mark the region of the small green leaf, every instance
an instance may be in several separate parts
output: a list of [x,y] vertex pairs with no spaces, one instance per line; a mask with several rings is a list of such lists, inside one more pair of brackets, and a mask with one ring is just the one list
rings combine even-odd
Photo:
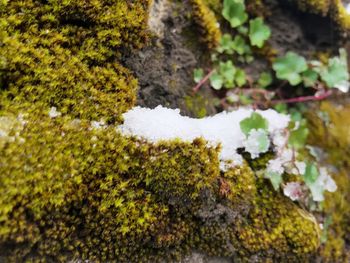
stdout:
[[340,56],[338,57],[331,58],[328,62],[328,67],[322,68],[321,71],[321,78],[329,88],[337,88],[337,86],[346,85],[349,83],[349,74],[347,60],[347,55],[345,50],[341,48],[340,52]]
[[310,186],[315,183],[319,175],[319,173],[318,169],[316,165],[312,163],[308,163],[306,167],[305,172],[303,176],[304,181],[306,184],[306,185]]
[[224,0],[222,14],[225,19],[230,22],[231,27],[234,28],[239,26],[243,24],[247,21],[248,17],[248,15],[245,10],[245,5],[242,1],[228,0]]
[[238,87],[241,87],[246,84],[247,80],[246,79],[246,75],[244,71],[240,69],[237,69],[234,77],[236,83]]
[[260,48],[264,46],[265,41],[271,36],[271,31],[269,27],[264,23],[263,19],[259,17],[249,21],[249,36],[251,44]]
[[221,75],[216,72],[215,72],[209,77],[211,85],[214,89],[219,90],[222,88],[223,84],[223,79]]
[[230,88],[234,87],[234,82],[236,71],[236,69],[231,60],[227,60],[229,61],[219,63],[219,74],[222,76],[223,80],[223,84],[226,88]]
[[253,102],[253,100],[249,97],[246,95],[239,95],[239,100],[242,105],[251,105]]
[[318,73],[315,71],[311,69],[309,69],[302,73],[302,77],[304,85],[304,86],[309,87],[314,87],[318,79]]
[[234,41],[232,40],[232,36],[229,34],[225,34],[221,37],[219,47],[218,46],[217,50],[219,53],[233,54]]
[[296,149],[300,149],[304,147],[306,143],[307,138],[309,133],[309,131],[305,123],[300,123],[299,127],[295,130],[292,130],[290,133],[288,144],[292,147]]
[[279,103],[275,105],[274,108],[277,112],[287,114],[288,112],[288,107],[286,103]]
[[198,83],[203,79],[204,75],[204,73],[203,69],[199,68],[201,69],[195,69],[194,72],[194,80],[197,84]]
[[270,145],[270,141],[268,135],[269,134],[265,131],[264,133],[260,133],[262,134],[257,138],[258,144],[258,148],[260,153],[264,153],[268,151]]
[[247,35],[248,33],[249,32],[247,27],[245,26],[239,26],[237,29],[238,32],[243,35]]
[[240,55],[242,55],[249,52],[250,50],[249,46],[246,44],[245,39],[238,35],[234,38],[232,45],[233,50],[237,52]]
[[269,86],[273,81],[272,75],[271,74],[267,72],[263,72],[262,74],[261,72],[260,78],[259,76],[258,83],[259,87],[264,89],[265,88]]
[[259,130],[257,129],[262,129],[266,131],[268,130],[268,121],[258,113],[254,112],[253,112],[250,117],[243,119],[240,123],[240,127],[243,133],[248,136],[250,131],[253,129]]
[[294,86],[300,84],[302,80],[302,78],[300,74],[308,69],[308,67],[305,58],[302,57],[293,52],[289,52],[283,57],[277,58],[275,62],[273,64],[273,68],[276,72],[277,78],[284,80],[287,80],[290,84]]
[[276,192],[279,188],[282,181],[282,175],[276,172],[269,172],[271,171],[267,172],[266,173],[265,177],[269,179],[270,179],[272,185],[275,191],[276,189]]

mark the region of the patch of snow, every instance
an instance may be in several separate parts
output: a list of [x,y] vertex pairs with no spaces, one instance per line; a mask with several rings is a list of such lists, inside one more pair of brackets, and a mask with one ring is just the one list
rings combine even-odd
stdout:
[[267,152],[270,146],[270,141],[266,133],[263,129],[254,129],[252,130],[251,130],[247,138],[243,141],[243,145],[246,151],[250,153],[252,159],[258,158],[260,153],[263,153]]
[[106,125],[104,121],[102,120],[98,121],[91,121],[91,128],[94,129],[101,129],[106,127]]
[[346,3],[345,9],[348,15],[349,14],[350,16],[350,3],[348,3],[347,5]]
[[51,107],[49,112],[48,114],[50,118],[55,118],[61,116],[61,113],[57,111],[57,108],[55,107]]
[[[195,139],[201,137],[208,141],[210,145],[214,145],[221,144],[222,148],[219,156],[221,161],[232,161],[234,165],[242,165],[243,159],[241,155],[237,153],[237,149],[244,147],[243,143],[246,138],[240,128],[240,122],[244,119],[250,116],[253,110],[242,108],[232,112],[223,112],[210,117],[199,119],[195,119],[180,115],[180,110],[176,109],[170,109],[159,106],[154,109],[136,107],[127,112],[123,115],[124,119],[124,124],[120,125],[117,129],[126,135],[136,136],[147,140],[151,142],[156,142],[164,140],[169,140],[180,139],[187,142],[191,142]],[[276,111],[270,109],[265,111],[256,111],[268,120],[269,124],[268,132],[271,134],[279,132],[287,127],[290,120],[289,116],[277,113]]]
[[317,180],[324,188],[326,190],[330,192],[334,192],[337,190],[337,186],[335,182],[332,177],[328,174],[328,172],[326,168],[320,168],[320,174]]
[[270,172],[281,174],[283,174],[284,170],[283,165],[283,163],[280,158],[275,158],[277,159],[273,159],[268,162],[267,171]]

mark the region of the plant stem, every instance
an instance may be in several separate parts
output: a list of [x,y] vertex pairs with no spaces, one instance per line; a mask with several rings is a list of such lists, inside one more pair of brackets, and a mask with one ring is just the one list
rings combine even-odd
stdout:
[[285,103],[296,103],[310,101],[319,101],[324,99],[332,95],[334,93],[330,90],[329,90],[324,93],[318,96],[314,95],[315,96],[305,96],[293,98],[288,99],[274,100],[271,101],[272,104]]
[[193,88],[193,92],[195,93],[198,92],[198,91],[203,84],[207,81],[214,72],[215,70],[213,69],[211,70],[210,70],[208,74]]

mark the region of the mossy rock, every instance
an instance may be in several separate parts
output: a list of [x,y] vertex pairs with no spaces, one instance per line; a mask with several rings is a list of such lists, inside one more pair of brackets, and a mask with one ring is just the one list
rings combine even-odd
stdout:
[[[125,137],[115,129],[122,120],[122,114],[133,105],[138,82],[121,63],[124,54],[142,46],[147,40],[146,24],[149,1],[109,1],[105,0],[87,1],[38,1],[0,1],[0,74],[1,80],[0,101],[0,259],[9,262],[65,262],[73,259],[94,261],[141,262],[173,261],[197,249],[209,255],[230,257],[242,261],[249,261],[256,256],[260,261],[285,259],[303,261],[312,257],[319,244],[318,227],[312,216],[303,211],[280,193],[274,191],[268,181],[260,177],[254,170],[267,162],[265,158],[254,163],[247,160],[243,167],[231,169],[224,174],[219,168],[218,147],[210,147],[200,138],[189,143],[178,140],[161,142],[154,144],[132,137]],[[61,116],[49,116],[49,109],[56,106]],[[103,120],[106,124],[99,128],[92,121]]]
[[89,121],[78,120],[65,116],[51,118],[45,114],[34,115],[30,113],[18,117],[14,115],[3,115],[1,129],[6,131],[6,139],[1,141],[0,192],[0,235],[1,253],[10,263],[20,260],[63,261],[74,258],[99,261],[114,260],[121,262],[131,262],[173,260],[194,250],[200,250],[209,255],[236,257],[245,260],[256,254],[262,259],[292,258],[297,259],[308,258],[318,247],[319,236],[317,226],[310,215],[304,212],[288,199],[275,192],[265,179],[259,179],[247,164],[241,168],[234,168],[225,173],[219,171],[218,148],[211,148],[201,139],[188,143],[175,141],[152,144],[133,138],[124,137],[111,126],[95,129]]

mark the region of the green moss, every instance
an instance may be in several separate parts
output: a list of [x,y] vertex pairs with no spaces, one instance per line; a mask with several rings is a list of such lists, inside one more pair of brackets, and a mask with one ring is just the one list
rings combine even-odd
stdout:
[[146,23],[149,1],[145,0],[132,3],[124,1],[94,1],[90,3],[83,1],[31,1],[8,1],[6,6],[0,9],[0,32],[7,32],[1,34],[0,57],[0,73],[2,89],[1,98],[3,108],[38,108],[55,106],[61,112],[75,117],[98,120],[102,118],[110,122],[120,121],[122,113],[131,107],[135,100],[137,82],[126,69],[118,63],[118,59],[122,54],[121,50],[129,50],[140,47],[147,41]]
[[[335,193],[328,195],[324,204],[325,217],[331,219],[331,225],[325,230],[327,239],[321,250],[321,254],[326,262],[349,262],[350,256],[346,249],[346,243],[348,239],[348,234],[350,230],[350,183],[349,179],[350,159],[350,139],[349,135],[350,115],[350,106],[347,104],[338,106],[327,102],[323,102],[318,109],[308,114],[308,116],[311,134],[309,143],[322,148],[327,152],[327,156],[326,161],[334,165],[337,169],[333,177],[337,183],[338,189]],[[323,112],[323,116],[327,116],[327,120],[314,113]]]
[[[241,253],[247,255],[256,254],[274,257],[276,259],[278,258],[292,261],[304,259],[305,260],[315,252],[319,245],[319,227],[314,217],[287,200],[283,197],[277,194],[270,187],[262,186],[255,200],[254,206],[250,212],[247,219],[240,221],[238,231],[239,242],[244,248]],[[293,243],[293,246],[288,245]]]
[[197,94],[193,96],[186,96],[184,99],[186,107],[192,114],[194,117],[198,118],[202,118],[206,116],[207,114],[206,105],[207,107],[208,102],[204,97],[198,94]]
[[[172,261],[192,250],[200,250],[210,255],[231,256],[240,250],[239,258],[246,260],[256,255],[267,260],[284,258],[303,259],[317,248],[318,232],[312,220],[289,200],[272,190],[266,180],[259,178],[255,171],[266,164],[268,156],[222,174],[219,170],[218,148],[208,146],[202,138],[187,144],[178,140],[153,144],[134,138],[123,137],[114,127],[122,120],[121,115],[134,104],[137,82],[119,60],[124,52],[141,47],[147,38],[145,30],[149,1],[38,1],[25,1],[8,1],[5,8],[2,0],[0,11],[0,76],[1,80],[0,141],[0,258],[10,262],[28,261],[45,262],[64,262],[74,259],[102,262],[110,261],[125,262],[155,262],[165,259]],[[214,44],[219,36],[210,12],[199,2],[195,2],[197,19],[203,15],[202,26],[209,29],[209,42]],[[94,129],[90,121],[102,119],[108,123],[104,128]],[[55,107],[63,114],[55,118],[48,118],[49,107]]]
[[[0,238],[1,248],[8,248],[15,243],[19,249],[5,251],[15,260],[32,256],[41,258],[64,256],[65,252],[72,252],[77,257],[90,260],[135,259],[133,255],[141,246],[147,252],[147,244],[155,246],[150,240],[154,236],[161,244],[162,236],[158,235],[173,223],[168,211],[176,209],[171,216],[186,214],[193,207],[198,205],[200,193],[205,189],[210,189],[219,172],[218,168],[217,149],[207,148],[204,141],[197,140],[190,144],[177,141],[160,143],[155,145],[123,137],[112,127],[100,130],[91,130],[89,122],[73,120],[59,117],[53,120],[43,115],[25,118],[27,123],[19,128],[11,123],[19,122],[13,118],[8,126],[9,135],[15,135],[13,140],[3,143],[0,152],[2,159],[0,182],[1,189],[0,208]],[[186,227],[180,222],[173,227]],[[160,228],[163,223],[164,230]]]

